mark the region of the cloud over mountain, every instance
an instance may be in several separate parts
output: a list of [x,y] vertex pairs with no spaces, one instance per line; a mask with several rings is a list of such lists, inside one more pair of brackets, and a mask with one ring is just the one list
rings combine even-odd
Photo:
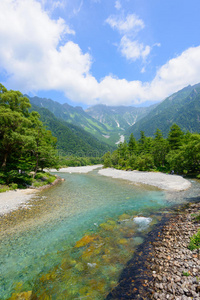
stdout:
[[[64,92],[67,97],[75,102],[80,102],[92,105],[98,103],[102,103],[110,105],[123,105],[140,104],[147,101],[156,101],[161,100],[170,94],[187,85],[199,82],[200,74],[200,46],[192,47],[187,49],[158,68],[156,74],[152,80],[144,82],[137,80],[132,81],[112,75],[107,75],[98,81],[92,73],[92,68],[94,57],[88,52],[83,52],[79,44],[72,41],[71,37],[75,35],[75,31],[71,27],[62,17],[52,18],[48,11],[37,0],[2,0],[0,14],[0,38],[2,42],[2,46],[0,49],[0,73],[6,75],[3,84],[10,88],[20,90],[27,93],[32,91],[45,90],[56,90]],[[134,14],[129,14],[124,18],[108,17],[107,22],[112,28],[117,30],[122,36],[120,44],[120,50],[125,57],[133,61],[137,59],[145,60],[151,51],[151,47],[140,42],[136,39],[132,40],[133,31],[135,35],[145,27],[143,20]]]

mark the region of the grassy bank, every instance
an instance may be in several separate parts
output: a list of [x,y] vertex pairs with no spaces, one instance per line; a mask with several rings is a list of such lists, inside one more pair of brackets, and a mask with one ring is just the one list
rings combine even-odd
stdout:
[[51,184],[57,179],[57,177],[47,172],[43,172],[41,171],[36,174],[35,178],[30,174],[18,174],[20,175],[14,177],[13,180],[13,182],[9,184],[6,184],[6,182],[5,178],[1,178],[0,187],[0,193],[5,192],[11,190],[15,190],[19,188],[21,189],[32,188],[38,188],[46,185]]

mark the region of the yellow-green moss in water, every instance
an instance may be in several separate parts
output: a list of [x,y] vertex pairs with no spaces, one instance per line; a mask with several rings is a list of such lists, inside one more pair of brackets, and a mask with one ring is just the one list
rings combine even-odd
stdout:
[[[124,266],[132,256],[138,241],[134,237],[137,232],[138,228],[133,220],[134,216],[130,214],[123,214],[116,220],[109,220],[99,225],[96,233],[86,233],[80,240],[75,243],[74,247],[70,251],[62,253],[64,256],[61,263],[46,274],[41,275],[35,282],[31,291],[23,291],[23,286],[13,294],[10,300],[18,300],[22,299],[26,300],[63,299],[72,299],[84,297],[91,299],[104,299],[110,290],[117,285],[118,278]],[[151,224],[155,224],[158,217],[154,216]],[[147,231],[151,230],[151,226],[146,230]]]

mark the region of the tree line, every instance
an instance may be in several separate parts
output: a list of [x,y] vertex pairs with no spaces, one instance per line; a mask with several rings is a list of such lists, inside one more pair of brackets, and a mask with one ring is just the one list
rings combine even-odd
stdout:
[[56,145],[57,138],[53,137],[50,131],[48,131],[40,120],[40,116],[36,111],[29,112],[31,105],[28,98],[23,96],[23,94],[18,91],[8,90],[0,83],[0,184],[9,184],[12,182],[19,184],[30,184],[30,179],[35,177],[39,169],[43,170],[45,168],[58,168],[59,162],[57,154]]
[[155,170],[182,174],[199,176],[200,170],[200,133],[189,133],[191,132],[184,133],[177,124],[173,124],[171,127],[167,138],[164,138],[162,133],[158,128],[156,131],[153,138],[145,136],[144,130],[140,132],[140,138],[137,142],[132,133],[128,142],[125,141],[119,144],[117,150],[111,153],[107,152],[103,157],[105,167],[113,167],[119,169],[149,171]]

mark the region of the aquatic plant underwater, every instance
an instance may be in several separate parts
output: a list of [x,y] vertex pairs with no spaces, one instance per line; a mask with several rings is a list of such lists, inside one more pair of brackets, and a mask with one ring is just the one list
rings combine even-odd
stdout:
[[40,274],[34,283],[30,284],[17,283],[14,291],[10,299],[19,299],[20,295],[27,299],[81,299],[85,297],[89,299],[104,299],[109,291],[117,285],[117,281],[121,271],[127,262],[132,256],[136,246],[142,242],[145,235],[160,218],[160,216],[156,215],[149,217],[140,217],[129,214],[122,214],[116,220],[110,219],[105,222],[100,224],[96,232],[89,232],[76,242],[73,248],[57,254],[62,257],[62,261],[51,270],[45,274]]
[[160,222],[164,211],[176,203],[168,200],[165,192],[149,187],[135,186],[122,180],[116,180],[97,175],[97,173],[93,172],[89,174],[61,174],[65,178],[65,182],[41,193],[40,197],[29,203],[31,209],[24,209],[11,215],[17,231],[13,232],[13,224],[2,238],[0,259],[2,263],[0,267],[2,286],[0,298],[16,300],[23,299],[27,300],[46,299],[105,299],[106,295],[117,285],[121,272],[136,250],[138,245],[142,243],[148,232],[152,230],[155,224]]

